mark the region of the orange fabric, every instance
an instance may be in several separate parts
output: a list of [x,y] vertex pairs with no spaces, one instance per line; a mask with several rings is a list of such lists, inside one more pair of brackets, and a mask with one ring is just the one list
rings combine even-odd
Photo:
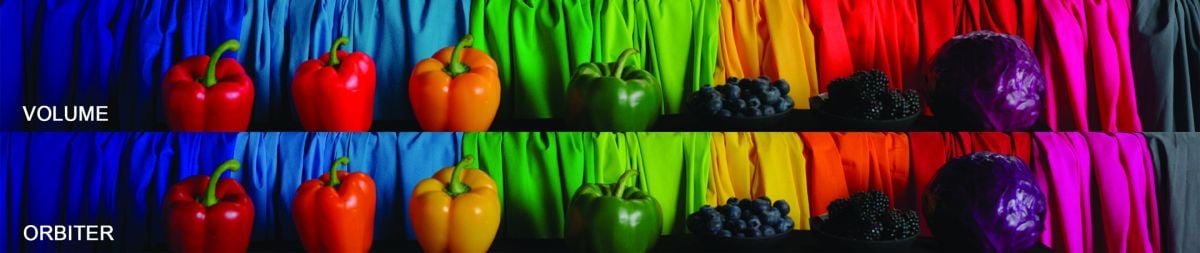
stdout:
[[718,49],[718,64],[714,79],[721,83],[729,77],[751,78],[765,75],[775,79],[787,80],[791,86],[790,95],[795,102],[795,108],[808,109],[808,98],[817,95],[818,87],[814,38],[809,26],[809,12],[802,1],[752,0],[723,0],[721,3],[720,34]]
[[807,154],[809,177],[809,201],[813,216],[827,213],[826,206],[835,199],[848,197],[852,193],[873,189],[881,191],[893,199],[909,194],[910,164],[910,154],[908,138],[904,133],[800,133]]

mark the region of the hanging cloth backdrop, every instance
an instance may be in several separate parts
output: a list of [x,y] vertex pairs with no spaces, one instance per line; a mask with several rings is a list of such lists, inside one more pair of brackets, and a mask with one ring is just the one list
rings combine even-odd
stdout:
[[1200,183],[1200,159],[1196,154],[1200,154],[1200,134],[1194,133],[1178,134],[1156,133],[1147,133],[1146,137],[1156,171],[1154,181],[1157,187],[1157,198],[1160,204],[1158,211],[1162,226],[1162,252],[1200,252],[1200,241],[1193,239],[1200,236],[1200,212],[1195,211],[1200,208],[1200,189],[1195,184]]
[[255,205],[255,222],[252,240],[298,241],[290,207],[300,183],[326,173],[333,160],[341,156],[348,156],[351,162],[345,169],[369,174],[377,184],[375,237],[392,239],[405,236],[407,203],[412,189],[419,180],[430,177],[437,169],[454,164],[459,157],[461,134],[445,133],[369,133],[354,134],[332,133],[253,133],[229,134],[119,133],[0,133],[0,170],[4,171],[5,191],[16,197],[6,199],[4,223],[16,229],[16,224],[113,224],[116,241],[111,244],[67,244],[50,241],[25,242],[15,229],[4,230],[6,246],[1,251],[149,251],[166,244],[162,196],[170,186],[184,178],[200,174],[207,175],[221,163],[229,159],[238,159],[242,164],[242,169],[224,176],[240,181]]
[[1131,38],[1133,68],[1139,101],[1138,108],[1146,131],[1200,131],[1200,84],[1200,53],[1200,12],[1200,2],[1185,0],[1139,0],[1134,2]]
[[893,88],[915,88],[923,85],[924,81],[917,68],[920,55],[920,34],[917,5],[913,0],[868,1],[846,0],[806,0],[805,2],[811,14],[811,26],[817,50],[816,61],[818,67],[820,90],[825,91],[828,84],[833,80],[851,75],[857,70],[879,69],[887,74]]
[[728,77],[753,78],[765,75],[775,79],[787,80],[791,86],[790,95],[795,102],[795,108],[808,109],[808,98],[818,94],[817,71],[813,34],[810,29],[809,20],[810,14],[806,6],[801,1],[745,0],[722,0],[721,5],[718,63],[714,81],[723,84]]
[[708,180],[709,156],[709,134],[703,133],[469,133],[464,136],[464,155],[475,155],[480,166],[497,182],[503,208],[500,235],[504,238],[563,238],[566,222],[566,211],[577,188],[586,183],[614,183],[625,170],[634,169],[639,171],[637,186],[653,195],[661,205],[663,213],[663,234],[683,233],[685,217],[705,203],[705,192]]
[[808,176],[803,144],[796,133],[713,133],[711,141],[711,167],[707,184],[706,205],[715,206],[724,205],[729,197],[744,199],[767,196],[774,200],[787,200],[792,210],[789,215],[795,222],[795,230],[805,230],[809,228]]
[[471,14],[471,32],[476,38],[475,47],[487,52],[498,63],[503,91],[499,118],[540,118],[563,117],[566,94],[573,68],[586,62],[614,62],[620,53],[627,48],[638,48],[641,53],[631,58],[635,65],[646,69],[658,78],[663,92],[664,113],[679,113],[684,97],[705,84],[711,84],[716,62],[719,5],[716,1],[693,0],[590,0],[582,1],[540,0],[477,0]]
[[[897,201],[897,208],[909,210],[916,210],[919,214],[923,213],[923,196],[937,172],[948,160],[968,155],[976,152],[987,151],[1000,154],[1015,156],[1029,164],[1031,156],[1032,141],[1030,133],[952,133],[914,132],[908,134],[911,145],[911,150],[918,150],[912,153],[912,181],[908,196],[902,196],[904,201]],[[924,220],[920,220],[922,235],[928,236],[932,235]]]
[[883,192],[893,200],[892,206],[903,206],[897,203],[904,196],[908,196],[910,177],[910,149],[908,136],[903,133],[868,133],[864,132],[846,133],[813,133],[799,133],[804,142],[809,174],[808,179],[811,214],[815,216],[827,213],[827,205],[836,199],[849,197],[853,193],[875,190]]
[[1153,160],[1148,151],[1145,137],[1139,134],[1065,133],[1036,133],[1033,163],[1036,176],[1047,200],[1046,230],[1043,234],[1043,244],[1057,251],[1074,252],[1161,252],[1158,203],[1155,184]]

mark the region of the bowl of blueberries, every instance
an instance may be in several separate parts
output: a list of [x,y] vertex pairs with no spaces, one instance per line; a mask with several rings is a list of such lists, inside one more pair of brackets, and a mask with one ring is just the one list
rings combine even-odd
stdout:
[[756,199],[747,199],[729,198],[725,204],[714,207],[706,205],[696,212],[689,215],[687,219],[688,229],[701,240],[716,248],[734,250],[766,250],[776,246],[788,236],[795,226],[794,220],[789,216],[791,206],[784,200],[779,200],[772,202],[770,198],[764,196]]
[[713,125],[723,130],[738,130],[742,131],[761,130],[776,130],[787,118],[795,103],[789,95],[791,85],[785,80],[772,80],[768,77],[764,77],[743,79],[731,76],[724,84],[714,86],[706,85],[689,97],[687,104],[688,110],[700,124]]

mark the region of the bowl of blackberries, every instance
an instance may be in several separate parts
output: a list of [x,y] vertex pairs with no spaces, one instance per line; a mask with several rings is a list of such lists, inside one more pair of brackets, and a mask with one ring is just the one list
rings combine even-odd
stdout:
[[787,115],[791,112],[795,103],[789,95],[791,85],[785,80],[772,80],[768,77],[764,77],[743,79],[735,77],[728,78],[725,84],[713,86],[707,84],[688,98],[688,110],[696,119],[704,124],[711,124],[726,130],[773,130],[786,120]]
[[907,130],[915,122],[922,110],[920,97],[916,91],[911,89],[900,90],[889,88],[889,79],[883,72],[875,70],[857,72],[851,76],[834,80],[828,86],[828,92],[810,98],[810,105],[817,117],[834,129],[845,130]]
[[795,228],[795,221],[789,216],[790,206],[784,199],[773,202],[766,196],[755,199],[747,199],[729,198],[725,204],[714,207],[707,205],[703,206],[700,210],[688,216],[687,223],[688,229],[701,240],[717,248],[736,250],[764,250],[775,246]]
[[810,224],[817,237],[833,250],[863,251],[874,252],[887,252],[908,251],[919,234],[919,218],[916,212],[911,210],[901,210],[890,208],[889,199],[883,192],[873,191],[856,193],[849,198],[836,200],[827,205],[828,213],[810,219]]

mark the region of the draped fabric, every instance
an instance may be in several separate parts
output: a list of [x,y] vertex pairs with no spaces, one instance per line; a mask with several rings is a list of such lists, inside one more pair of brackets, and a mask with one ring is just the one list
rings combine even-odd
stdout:
[[853,193],[875,190],[881,191],[893,199],[893,206],[905,206],[897,202],[910,195],[910,149],[908,136],[902,133],[823,133],[825,132],[800,133],[804,146],[808,167],[808,188],[811,216],[825,214],[829,203],[839,198],[847,198]]
[[[1032,149],[1032,141],[1030,133],[954,133],[914,132],[908,134],[911,145],[912,167],[911,187],[908,196],[903,196],[904,201],[897,201],[897,207],[922,213],[924,195],[937,172],[944,164],[950,160],[977,152],[987,151],[999,154],[1015,156],[1028,163],[1031,161]],[[923,235],[930,236],[931,232],[922,219],[921,230]]]
[[809,185],[807,163],[804,155],[805,147],[796,133],[713,133],[711,141],[711,166],[707,188],[708,193],[706,203],[712,206],[724,205],[727,199],[733,197],[743,199],[767,196],[774,200],[787,200],[792,210],[789,215],[796,223],[795,230],[805,230],[809,229]]
[[1200,241],[1193,239],[1200,236],[1200,213],[1195,210],[1200,209],[1200,200],[1195,196],[1200,196],[1200,168],[1200,158],[1195,154],[1200,154],[1200,134],[1192,133],[1169,134],[1165,133],[1147,133],[1146,136],[1153,163],[1156,170],[1154,182],[1157,187],[1157,198],[1160,202],[1158,212],[1161,222],[1162,252],[1195,252],[1200,251]]
[[[21,129],[23,116],[17,109],[22,105],[21,97],[23,96],[23,86],[24,50],[0,50],[0,88],[0,108],[13,108],[0,111],[0,130],[12,130]],[[0,0],[0,30],[16,34],[22,34],[25,28],[22,17],[23,1],[17,0]],[[24,40],[12,39],[0,40],[0,48],[10,49],[23,48]],[[0,236],[6,235],[7,231],[0,231]],[[7,248],[0,247],[0,251]]]
[[775,79],[787,80],[793,89],[789,94],[796,103],[796,108],[808,109],[808,98],[818,94],[816,55],[813,35],[809,23],[809,11],[802,1],[742,0],[722,0],[721,4],[719,48],[715,81],[720,82],[730,77],[752,78],[765,75]]
[[614,183],[625,170],[634,169],[639,171],[637,186],[647,191],[659,201],[663,212],[663,234],[683,233],[685,216],[704,204],[708,179],[709,157],[708,149],[709,137],[707,133],[469,133],[464,136],[463,155],[476,155],[479,166],[496,180],[500,192],[503,209],[500,236],[508,238],[563,238],[566,212],[577,188],[586,183]]
[[405,235],[407,201],[416,182],[432,175],[435,170],[453,164],[459,156],[461,135],[449,133],[373,133],[369,134],[307,133],[177,134],[171,133],[2,133],[0,137],[0,167],[5,173],[8,206],[21,208],[9,209],[5,219],[7,224],[113,224],[115,242],[108,244],[67,244],[50,241],[26,242],[19,236],[8,237],[6,251],[89,251],[93,250],[146,251],[165,244],[162,196],[171,185],[187,177],[209,173],[227,159],[241,160],[242,170],[224,175],[239,181],[255,204],[255,227],[252,240],[297,240],[290,208],[294,193],[300,183],[326,173],[333,160],[340,156],[348,156],[352,162],[343,169],[370,174],[377,186],[376,238],[395,238]]
[[347,36],[351,42],[340,50],[361,51],[372,57],[377,67],[376,99],[374,113],[377,120],[411,119],[411,105],[408,101],[408,82],[415,62],[431,57],[437,50],[452,46],[468,31],[467,17],[471,6],[470,0],[424,1],[345,0],[323,1],[251,0],[247,5],[250,9],[241,17],[246,25],[238,26],[243,45],[238,57],[255,84],[256,94],[253,122],[299,122],[294,114],[291,86],[296,70],[301,63],[329,52],[330,44],[340,36]]
[[1063,1],[1040,1],[1041,12],[1040,23],[1041,30],[1037,42],[1041,63],[1047,77],[1045,120],[1052,131],[1096,131],[1115,132],[1142,131],[1142,125],[1138,113],[1138,107],[1130,57],[1130,19],[1131,7],[1129,1],[1117,0],[1085,1],[1079,0]]
[[1046,231],[1043,235],[1043,243],[1053,249],[1066,252],[1160,252],[1161,233],[1153,163],[1146,145],[1146,138],[1139,134],[1066,133],[1036,133],[1033,162],[1036,177],[1047,199]]
[[816,65],[820,66],[818,70],[818,81],[823,92],[830,81],[851,75],[855,70],[880,69],[889,76],[893,88],[917,88],[924,83],[923,77],[918,68],[921,53],[918,7],[916,0],[860,1],[852,0],[804,0],[811,13],[811,27],[816,46]]
[[475,47],[487,52],[498,63],[503,91],[499,118],[541,118],[562,117],[571,71],[578,65],[589,62],[613,62],[624,49],[637,48],[641,53],[632,57],[633,62],[654,74],[661,83],[664,99],[664,113],[678,113],[684,97],[699,88],[703,84],[711,84],[716,62],[717,38],[718,29],[716,25],[719,5],[715,1],[693,0],[574,0],[562,1],[541,0],[525,1],[503,0],[475,0],[471,13],[471,32],[476,38]]
[[1138,109],[1145,131],[1200,131],[1200,90],[1200,63],[1200,22],[1200,2],[1184,0],[1136,0],[1133,7],[1131,35],[1131,55],[1133,63],[1133,71],[1139,99]]

